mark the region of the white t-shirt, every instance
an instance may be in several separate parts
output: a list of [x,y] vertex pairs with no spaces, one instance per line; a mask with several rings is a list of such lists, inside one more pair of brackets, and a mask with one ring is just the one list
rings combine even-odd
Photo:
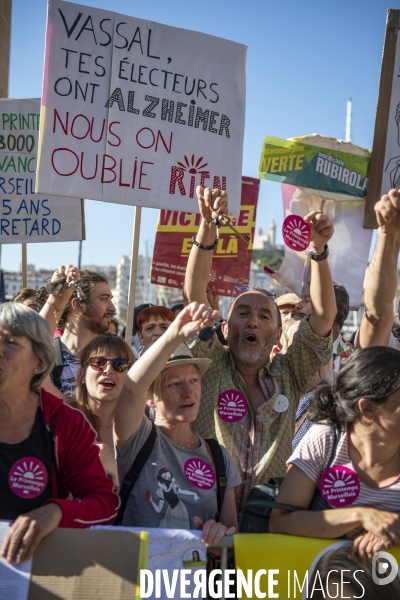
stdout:
[[[298,467],[319,487],[321,477],[327,468],[334,444],[334,427],[325,423],[316,423],[307,433],[300,442],[287,462]],[[362,482],[356,474],[349,455],[348,446],[349,435],[346,428],[342,433],[337,448],[336,454],[331,466],[344,466],[352,471],[360,486],[359,495],[350,506],[366,506],[389,512],[400,513],[400,475],[394,483],[382,488],[373,488]],[[360,530],[354,530],[345,537],[353,537]]]

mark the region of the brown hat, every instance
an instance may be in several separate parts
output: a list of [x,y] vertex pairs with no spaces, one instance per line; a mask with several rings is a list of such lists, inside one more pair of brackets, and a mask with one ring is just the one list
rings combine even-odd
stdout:
[[295,294],[293,293],[289,293],[281,296],[277,298],[276,303],[279,308],[279,306],[288,305],[294,305],[298,304],[301,300],[302,299]]
[[[213,360],[206,358],[199,358],[193,357],[192,353],[188,347],[185,343],[181,343],[172,354],[166,363],[162,370],[162,372],[173,367],[182,365],[191,364],[195,365],[199,369],[200,377],[204,375],[210,366]],[[140,356],[150,347],[156,342],[154,342],[141,350]]]

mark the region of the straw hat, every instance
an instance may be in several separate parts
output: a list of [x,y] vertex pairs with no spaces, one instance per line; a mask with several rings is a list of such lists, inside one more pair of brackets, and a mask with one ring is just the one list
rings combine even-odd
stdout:
[[276,303],[278,306],[289,305],[294,305],[298,304],[301,300],[302,299],[295,294],[293,293],[289,293],[281,296],[277,298]]
[[[207,358],[195,358],[188,347],[185,343],[181,343],[172,354],[163,368],[162,372],[173,367],[182,365],[191,364],[195,365],[198,369],[201,377],[206,373],[212,362],[212,360]],[[151,344],[143,349],[140,355],[141,355],[153,344]]]

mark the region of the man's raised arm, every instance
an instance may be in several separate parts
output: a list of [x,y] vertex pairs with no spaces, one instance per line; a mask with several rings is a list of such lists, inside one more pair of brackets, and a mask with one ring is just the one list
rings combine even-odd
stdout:
[[199,207],[201,215],[201,223],[190,252],[187,267],[184,286],[184,296],[186,303],[196,302],[208,305],[207,292],[207,286],[211,269],[213,255],[216,239],[216,227],[213,220],[217,215],[217,211],[221,214],[227,214],[227,202],[228,200],[226,192],[218,189],[203,188],[202,186],[198,186],[196,191],[198,197]]
[[314,211],[306,216],[304,220],[311,225],[312,236],[309,248],[311,255],[311,271],[310,294],[312,309],[309,322],[311,330],[321,337],[325,337],[330,333],[337,311],[335,296],[331,274],[328,262],[326,259],[326,253],[327,245],[333,234],[333,227],[330,221],[326,215],[319,211]]
[[393,303],[397,287],[397,263],[400,244],[400,195],[399,191],[392,189],[375,205],[375,211],[379,227],[377,234],[377,240],[372,259],[367,271],[364,294],[365,310],[361,325],[357,342],[357,347],[365,347],[377,345],[388,345],[392,329],[394,316]]

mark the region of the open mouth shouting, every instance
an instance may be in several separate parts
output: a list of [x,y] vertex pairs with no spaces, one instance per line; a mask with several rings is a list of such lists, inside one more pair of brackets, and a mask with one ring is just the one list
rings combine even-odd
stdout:
[[116,382],[112,381],[111,379],[105,378],[106,379],[99,380],[99,383],[100,387],[106,391],[108,391],[114,389],[116,385]]
[[247,342],[251,344],[256,343],[258,343],[258,338],[255,333],[251,332],[245,332],[243,336],[245,342]]

